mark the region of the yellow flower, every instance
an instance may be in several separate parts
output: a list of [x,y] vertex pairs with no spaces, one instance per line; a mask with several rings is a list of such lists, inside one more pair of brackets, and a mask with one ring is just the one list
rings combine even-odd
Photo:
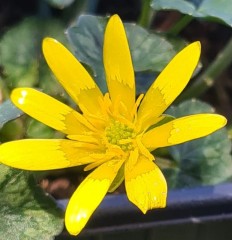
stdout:
[[46,61],[58,80],[81,109],[80,113],[49,96],[32,88],[17,88],[12,93],[11,98],[15,105],[29,115],[47,125],[66,134],[66,139],[27,139],[10,142],[0,145],[0,157],[2,163],[16,168],[30,170],[43,170],[64,168],[82,165],[86,165],[85,170],[91,170],[95,168],[79,186],[71,198],[67,207],[65,218],[66,227],[70,234],[77,235],[86,224],[88,220],[108,191],[112,191],[125,179],[126,192],[129,200],[137,206],[144,214],[149,209],[166,207],[167,187],[165,178],[154,162],[154,157],[150,152],[157,148],[173,145],[208,135],[226,124],[226,119],[222,116],[215,114],[198,114],[175,119],[160,126],[155,124],[166,117],[162,114],[186,86],[198,62],[200,53],[200,42],[192,43],[175,56],[158,77],[145,95],[140,95],[136,101],[134,74],[132,62],[125,31],[119,16],[113,15],[107,25],[104,38],[103,58],[109,92],[103,95],[94,81],[85,69],[63,45],[54,39],[46,38],[43,42],[43,51]]

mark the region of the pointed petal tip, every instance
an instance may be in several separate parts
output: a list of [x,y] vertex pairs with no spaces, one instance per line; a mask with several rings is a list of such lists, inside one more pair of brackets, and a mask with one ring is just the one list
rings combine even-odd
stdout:
[[201,47],[201,42],[200,41],[196,41],[192,43],[194,45],[200,49]]
[[161,201],[159,205],[151,206],[146,206],[146,207],[143,205],[137,205],[139,204],[135,205],[141,210],[144,215],[150,210],[154,209],[165,208],[166,206],[166,201]]
[[161,208],[165,208],[166,206],[166,202],[163,202],[158,206],[153,207],[145,208],[142,206],[138,206],[137,204],[137,207],[141,210],[144,215],[150,210]]
[[139,208],[145,216],[146,212],[147,214],[148,209]]
[[199,54],[200,56],[201,50],[201,45],[200,41],[196,41],[192,43],[187,46],[186,48],[192,48],[192,51],[195,52],[195,51],[200,53]]

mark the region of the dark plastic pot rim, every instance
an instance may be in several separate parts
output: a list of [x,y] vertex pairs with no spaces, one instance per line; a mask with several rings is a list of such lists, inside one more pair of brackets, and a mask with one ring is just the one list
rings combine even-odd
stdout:
[[[232,183],[218,184],[220,185],[198,187],[196,188],[189,188],[169,191],[167,203],[167,207],[163,209],[157,209],[149,211],[145,215],[127,199],[126,194],[111,195],[107,195],[96,211],[94,213],[82,234],[83,235],[93,235],[97,233],[102,233],[120,231],[126,231],[136,229],[154,228],[163,226],[190,223],[194,224],[207,222],[227,220],[232,220]],[[65,210],[68,200],[59,200],[57,202],[59,207]]]

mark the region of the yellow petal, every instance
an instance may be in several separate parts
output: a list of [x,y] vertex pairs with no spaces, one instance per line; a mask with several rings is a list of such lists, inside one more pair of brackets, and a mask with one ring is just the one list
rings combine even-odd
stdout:
[[69,140],[61,139],[46,140],[34,139],[26,139],[5,143],[0,146],[0,162],[6,165],[16,168],[27,170],[47,170],[58,169],[76,166],[86,164],[92,162],[91,155],[93,153],[98,153],[97,149],[93,150],[93,149],[84,148],[80,146],[78,142]]
[[114,105],[117,105],[117,102],[120,101],[126,106],[128,111],[130,111],[133,109],[135,102],[135,89],[134,72],[130,52],[126,35],[123,25],[118,15],[113,15],[109,20],[105,30],[103,52],[103,57],[107,83],[111,99]]
[[74,193],[71,198],[67,207],[65,217],[65,221],[66,227],[69,233],[73,235],[78,235],[85,225],[106,194],[119,169],[122,164],[122,161],[110,161],[105,163],[100,166],[95,170],[82,182],[78,188]]
[[63,86],[68,93],[72,98],[79,106],[83,112],[87,109],[89,113],[100,114],[101,112],[100,106],[99,102],[103,97],[101,92],[93,80],[85,69],[73,55],[60,43],[56,40],[51,38],[45,38],[43,41],[43,53],[46,60],[49,66],[58,80]]
[[142,142],[145,146],[151,150],[156,149],[154,148],[169,146],[182,143],[188,141],[202,137],[208,135],[221,128],[226,124],[227,120],[223,116],[216,114],[196,114],[176,119],[160,126],[151,130],[144,134],[142,138]]
[[125,167],[125,183],[127,195],[130,201],[136,205],[144,214],[150,209],[158,208],[162,208],[166,206],[167,186],[165,178],[160,170],[153,162],[142,156],[140,156],[136,164],[132,168],[130,163],[126,162]]
[[117,174],[114,180],[108,190],[108,192],[112,193],[113,192],[121,185],[125,177],[124,176],[124,165],[122,165]]
[[138,120],[142,126],[142,128],[147,129],[149,126],[149,119],[154,119],[161,115],[182,91],[185,87],[189,81],[192,74],[198,62],[200,55],[200,42],[195,42],[189,45],[176,55],[160,74],[149,89],[142,101],[138,113]]
[[26,113],[32,117],[49,126],[57,130],[67,134],[79,134],[88,130],[88,127],[92,127],[85,119],[82,115],[75,111],[71,108],[55,99],[43,93],[38,91],[31,88],[18,88],[14,89],[11,95],[11,99],[16,106]]

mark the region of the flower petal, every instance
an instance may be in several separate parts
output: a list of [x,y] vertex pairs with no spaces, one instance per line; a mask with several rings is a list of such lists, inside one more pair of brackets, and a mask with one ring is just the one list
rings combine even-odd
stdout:
[[189,45],[176,55],[160,74],[149,89],[143,99],[139,108],[138,115],[138,120],[142,126],[140,127],[146,130],[149,126],[149,119],[152,118],[154,119],[161,115],[174,100],[183,90],[187,84],[198,62],[200,55],[200,42],[195,42]]
[[196,114],[176,119],[160,126],[152,129],[143,135],[142,142],[145,146],[151,150],[156,149],[154,148],[169,146],[178,144],[195,139],[208,135],[221,128],[226,124],[227,120],[223,116],[216,114]]
[[6,165],[16,168],[27,170],[47,170],[58,169],[76,166],[86,164],[95,161],[91,157],[91,153],[99,152],[95,149],[85,148],[77,142],[69,140],[61,139],[46,140],[38,139],[25,139],[23,140],[13,141],[0,145],[0,162]]
[[162,173],[158,167],[153,162],[142,156],[140,156],[136,164],[132,167],[130,163],[126,162],[125,167],[125,183],[127,195],[130,201],[136,205],[145,214],[149,209],[160,208],[166,207],[167,187],[166,181]]
[[109,20],[105,30],[103,52],[103,57],[107,83],[111,99],[114,105],[117,105],[118,101],[120,101],[127,107],[128,113],[134,107],[135,101],[135,88],[134,73],[130,51],[125,31],[122,23],[118,15],[113,15]]
[[67,207],[65,217],[65,221],[66,227],[70,234],[74,235],[78,235],[85,225],[106,194],[119,169],[122,165],[122,161],[113,160],[108,162],[101,165],[95,170],[82,182],[78,188],[74,193],[71,198]]
[[16,106],[26,113],[32,117],[49,126],[57,130],[67,134],[80,134],[88,130],[88,128],[92,127],[85,119],[82,115],[75,111],[71,108],[55,99],[43,93],[38,91],[31,88],[17,88],[13,90],[11,95],[11,99]]
[[84,113],[87,108],[87,111],[93,114],[100,114],[101,110],[99,102],[103,97],[101,92],[94,81],[89,74],[85,69],[73,55],[60,43],[56,40],[52,38],[45,38],[43,41],[43,53],[46,60],[49,66],[58,80],[63,86],[68,93],[72,98],[79,106]]

